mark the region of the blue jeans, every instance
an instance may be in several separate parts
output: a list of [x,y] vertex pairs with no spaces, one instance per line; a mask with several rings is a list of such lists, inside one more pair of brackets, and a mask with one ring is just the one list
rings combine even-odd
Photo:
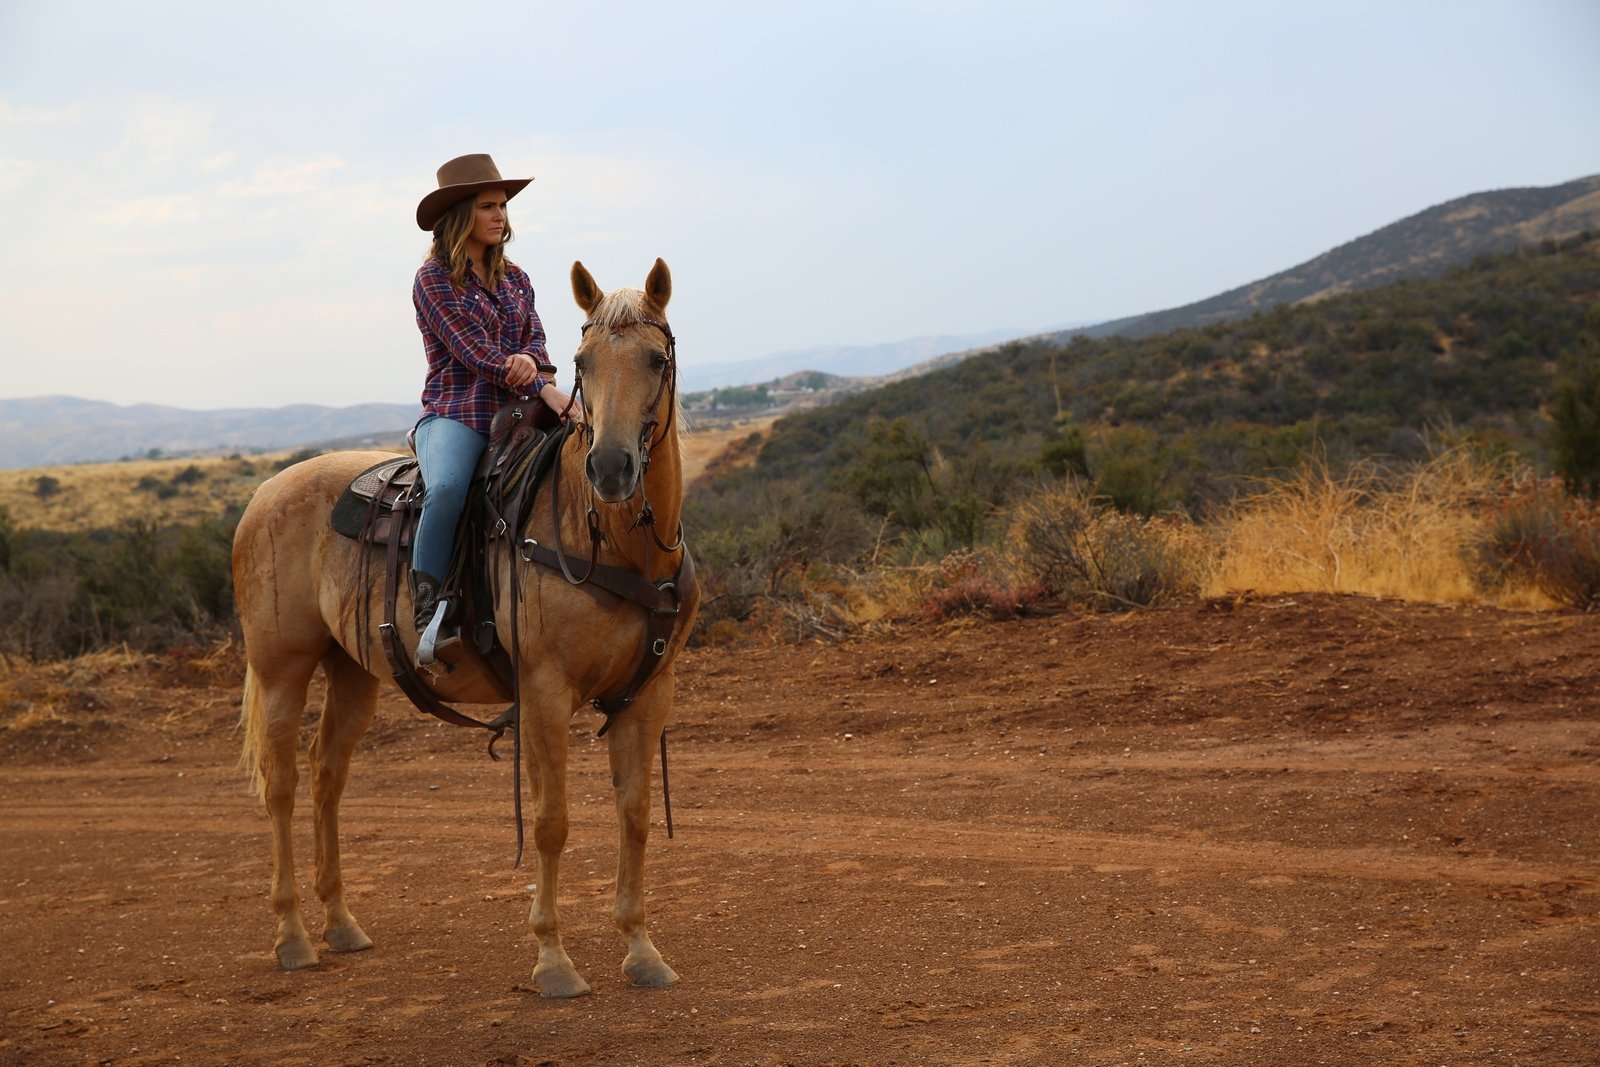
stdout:
[[425,491],[422,512],[413,544],[412,565],[414,571],[428,574],[443,583],[452,555],[455,531],[478,460],[487,443],[487,436],[463,424],[441,416],[429,415],[420,422],[416,431],[416,450]]

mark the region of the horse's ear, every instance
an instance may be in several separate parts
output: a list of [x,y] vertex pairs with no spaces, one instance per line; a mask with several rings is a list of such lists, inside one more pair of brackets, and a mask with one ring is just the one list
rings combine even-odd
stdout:
[[645,293],[650,302],[659,310],[664,312],[671,296],[671,277],[667,266],[661,258],[657,258],[646,280]]
[[605,296],[581,261],[575,261],[571,271],[571,281],[574,298],[579,307],[587,314],[592,314]]

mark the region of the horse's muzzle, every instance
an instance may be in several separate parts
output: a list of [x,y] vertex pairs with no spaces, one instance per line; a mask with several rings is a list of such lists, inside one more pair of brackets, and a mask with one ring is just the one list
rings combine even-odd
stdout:
[[605,503],[617,503],[631,498],[636,492],[642,465],[635,451],[625,447],[604,447],[598,445],[590,450],[586,462],[586,473],[597,496]]

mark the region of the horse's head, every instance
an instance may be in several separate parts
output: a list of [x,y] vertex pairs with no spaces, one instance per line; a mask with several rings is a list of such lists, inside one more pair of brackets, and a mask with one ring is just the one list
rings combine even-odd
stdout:
[[658,257],[642,289],[620,288],[606,295],[579,261],[573,264],[571,277],[574,299],[587,316],[575,363],[590,438],[585,471],[600,500],[613,503],[628,499],[638,491],[648,462],[653,435],[672,432],[676,363],[673,339],[664,315],[671,293],[671,278],[666,264]]

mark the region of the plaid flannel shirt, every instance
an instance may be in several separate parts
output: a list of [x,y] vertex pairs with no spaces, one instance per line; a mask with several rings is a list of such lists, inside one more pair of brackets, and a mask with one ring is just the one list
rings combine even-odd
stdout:
[[430,259],[417,271],[413,292],[417,323],[422,334],[428,370],[421,397],[423,413],[445,416],[486,434],[495,411],[518,397],[506,384],[507,358],[524,352],[542,367],[550,368],[542,325],[534,305],[534,292],[526,272],[508,262],[502,281],[493,293],[470,271],[465,288],[459,291],[452,285],[447,268],[438,259]]

